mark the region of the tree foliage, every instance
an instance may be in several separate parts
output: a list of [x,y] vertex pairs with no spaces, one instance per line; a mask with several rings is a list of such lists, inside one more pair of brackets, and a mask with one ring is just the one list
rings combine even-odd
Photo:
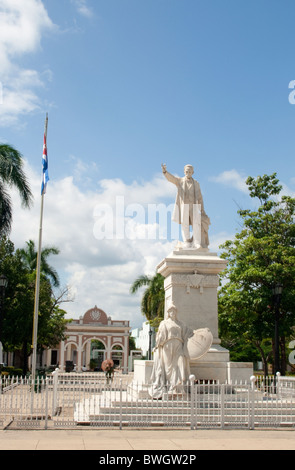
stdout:
[[158,273],[153,276],[142,275],[135,280],[130,289],[130,293],[134,294],[143,287],[146,287],[142,297],[141,304],[141,311],[142,313],[153,327],[158,327],[159,323],[163,320],[164,316],[165,295],[164,290],[164,277]]
[[[14,250],[14,246],[12,242],[4,237],[0,242],[0,272],[6,276],[8,280],[8,285],[6,289],[4,305],[1,338],[5,350],[10,351],[22,350],[23,366],[24,374],[27,369],[27,359],[31,352],[31,346],[33,326],[36,272],[30,269],[24,262],[21,250]],[[67,321],[64,317],[66,312],[59,307],[60,304],[63,300],[61,296],[56,298],[53,291],[52,285],[49,279],[45,274],[41,273],[40,278],[39,304],[38,325],[38,348],[53,347],[57,345],[64,337],[65,328]]]
[[30,187],[23,168],[23,160],[21,154],[16,149],[9,145],[5,144],[1,144],[0,147],[0,236],[6,235],[10,232],[12,223],[12,201],[8,188],[13,187],[17,189],[20,196],[22,205],[25,207],[30,207],[33,199]]
[[[57,272],[48,262],[48,257],[53,254],[55,255],[59,254],[59,249],[55,247],[46,247],[42,249],[41,254],[40,267],[41,271],[52,283],[54,287],[58,287],[60,284],[59,277]],[[25,248],[19,250],[21,257],[23,263],[26,269],[30,272],[34,272],[37,268],[37,252],[34,241],[30,240],[26,244]]]
[[[249,177],[246,181],[253,202],[259,201],[259,205],[255,209],[238,210],[242,223],[242,230],[236,234],[235,239],[226,241],[221,247],[223,251],[221,256],[228,261],[227,267],[222,276],[222,287],[219,294],[219,323],[222,337],[228,342],[233,342],[241,347],[250,343],[257,348],[264,362],[269,361],[270,354],[269,339],[274,340],[274,302],[273,289],[275,285],[280,284],[283,290],[280,306],[279,321],[281,344],[281,358],[285,358],[285,338],[291,336],[295,318],[295,297],[295,228],[294,224],[295,204],[295,199],[289,196],[280,195],[282,188],[275,173],[270,175],[258,176],[257,178]],[[281,367],[284,371],[285,365],[282,361]]]

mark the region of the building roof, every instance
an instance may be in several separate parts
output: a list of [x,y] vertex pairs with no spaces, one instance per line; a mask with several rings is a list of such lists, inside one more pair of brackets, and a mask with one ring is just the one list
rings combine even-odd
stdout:
[[103,310],[99,308],[95,304],[95,306],[86,311],[84,315],[77,320],[72,320],[68,325],[69,327],[73,326],[78,325],[101,327],[105,326],[118,327],[129,327],[129,321],[125,320],[112,320],[110,316],[108,316]]

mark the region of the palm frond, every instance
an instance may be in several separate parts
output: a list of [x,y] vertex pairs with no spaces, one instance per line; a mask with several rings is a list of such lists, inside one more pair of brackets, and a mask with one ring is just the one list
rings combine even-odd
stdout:
[[33,196],[26,176],[23,169],[23,159],[20,153],[15,148],[11,146],[3,143],[0,147],[0,176],[3,182],[9,185],[17,188],[21,199],[22,205],[25,207],[30,207],[33,199]]
[[1,184],[1,180],[0,182],[0,233],[1,237],[8,234],[10,232],[12,223],[12,203],[11,198],[6,189],[4,184]]
[[145,275],[141,275],[140,277],[135,280],[130,289],[130,292],[133,294],[137,292],[141,287],[150,285],[151,281],[151,279],[149,276]]

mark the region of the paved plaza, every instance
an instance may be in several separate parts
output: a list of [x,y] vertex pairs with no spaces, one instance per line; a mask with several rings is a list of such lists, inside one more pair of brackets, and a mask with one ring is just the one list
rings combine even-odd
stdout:
[[0,450],[77,450],[138,451],[152,450],[179,451],[226,450],[295,450],[295,429],[257,430],[148,430],[136,429],[128,430],[85,429],[77,430],[0,430]]

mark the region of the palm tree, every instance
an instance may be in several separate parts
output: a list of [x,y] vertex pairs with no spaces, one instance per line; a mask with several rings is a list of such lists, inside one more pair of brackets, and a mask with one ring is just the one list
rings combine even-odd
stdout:
[[[48,264],[47,259],[49,255],[55,254],[55,255],[59,254],[59,249],[55,247],[47,247],[42,249],[41,253],[40,268],[41,272],[45,275],[45,277],[49,278],[52,283],[54,287],[58,287],[60,284],[58,275],[56,271],[53,267]],[[34,241],[30,240],[26,244],[26,248],[20,249],[18,250],[21,255],[24,265],[29,272],[34,272],[37,268],[37,253]]]
[[130,293],[135,294],[142,286],[147,286],[147,288],[144,292],[141,302],[141,311],[143,315],[147,318],[151,325],[157,327],[160,321],[163,320],[164,316],[165,292],[164,294],[164,278],[161,274],[157,274],[151,277],[146,275],[139,276],[134,282],[130,289]]
[[26,208],[30,207],[33,199],[31,191],[25,174],[23,170],[23,160],[21,154],[16,149],[9,145],[5,144],[0,144],[0,235],[2,236],[10,232],[12,224],[12,201],[7,188],[14,186],[18,190],[21,200],[22,206]]

